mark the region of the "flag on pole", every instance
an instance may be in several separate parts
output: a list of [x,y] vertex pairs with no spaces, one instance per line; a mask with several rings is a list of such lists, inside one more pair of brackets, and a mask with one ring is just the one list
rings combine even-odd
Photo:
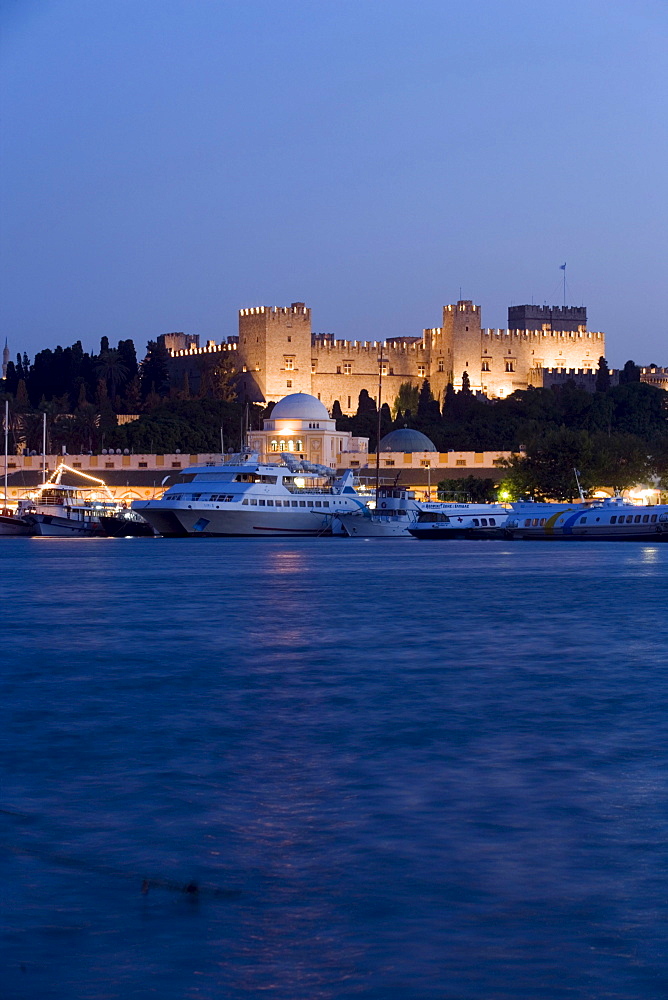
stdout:
[[566,267],[566,263],[562,264],[564,265],[560,265],[560,269],[565,271]]

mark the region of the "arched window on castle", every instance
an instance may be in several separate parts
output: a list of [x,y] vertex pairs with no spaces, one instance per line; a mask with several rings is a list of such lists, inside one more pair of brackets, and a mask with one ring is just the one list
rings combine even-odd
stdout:
[[489,372],[490,370],[490,364],[488,360],[484,359],[483,359],[481,363],[481,371],[485,372]]
[[508,372],[514,372],[515,370],[514,365],[514,361],[512,360],[506,360],[505,365],[505,371]]

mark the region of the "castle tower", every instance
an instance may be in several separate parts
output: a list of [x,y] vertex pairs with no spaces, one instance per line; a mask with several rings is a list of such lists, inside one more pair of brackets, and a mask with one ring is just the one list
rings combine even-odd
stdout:
[[263,306],[239,310],[239,325],[238,364],[242,374],[247,373],[242,380],[248,399],[260,401],[280,400],[284,396],[298,392],[311,393],[311,310],[299,301],[287,307],[273,307]]
[[7,375],[7,368],[10,358],[10,353],[8,347],[8,342],[6,337],[5,345],[3,350],[2,361],[2,378],[5,379]]
[[457,390],[461,389],[463,372],[468,371],[472,390],[480,389],[481,345],[481,308],[470,300],[460,300],[454,305],[446,305],[443,309],[443,331],[441,348],[445,359],[446,385],[450,380]]

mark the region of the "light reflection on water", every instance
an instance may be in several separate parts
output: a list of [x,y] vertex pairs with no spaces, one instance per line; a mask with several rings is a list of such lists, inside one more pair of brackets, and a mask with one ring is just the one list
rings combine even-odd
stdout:
[[[11,915],[3,941],[11,998],[130,996],[254,998],[267,993],[286,999],[366,997],[376,1000],[611,997],[624,1000],[653,1000],[668,975],[666,810],[668,546],[328,540],[10,540],[3,548],[3,713],[6,754],[3,881]],[[178,892],[193,880],[200,893]]]

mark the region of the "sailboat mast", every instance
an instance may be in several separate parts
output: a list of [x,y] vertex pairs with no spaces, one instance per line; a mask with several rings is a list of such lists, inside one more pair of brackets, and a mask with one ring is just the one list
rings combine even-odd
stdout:
[[8,419],[9,405],[8,400],[5,400],[4,434],[4,456],[5,460],[4,469],[4,506],[7,507],[8,497]]
[[384,359],[383,357],[382,344],[381,349],[380,356],[378,360],[379,366],[378,400],[377,405],[377,431],[376,454],[376,479],[375,488],[376,510],[378,507],[379,485],[380,455],[381,414],[382,377]]
[[43,479],[46,480],[46,422],[47,416],[45,411],[43,415],[43,447],[42,451],[43,463]]

